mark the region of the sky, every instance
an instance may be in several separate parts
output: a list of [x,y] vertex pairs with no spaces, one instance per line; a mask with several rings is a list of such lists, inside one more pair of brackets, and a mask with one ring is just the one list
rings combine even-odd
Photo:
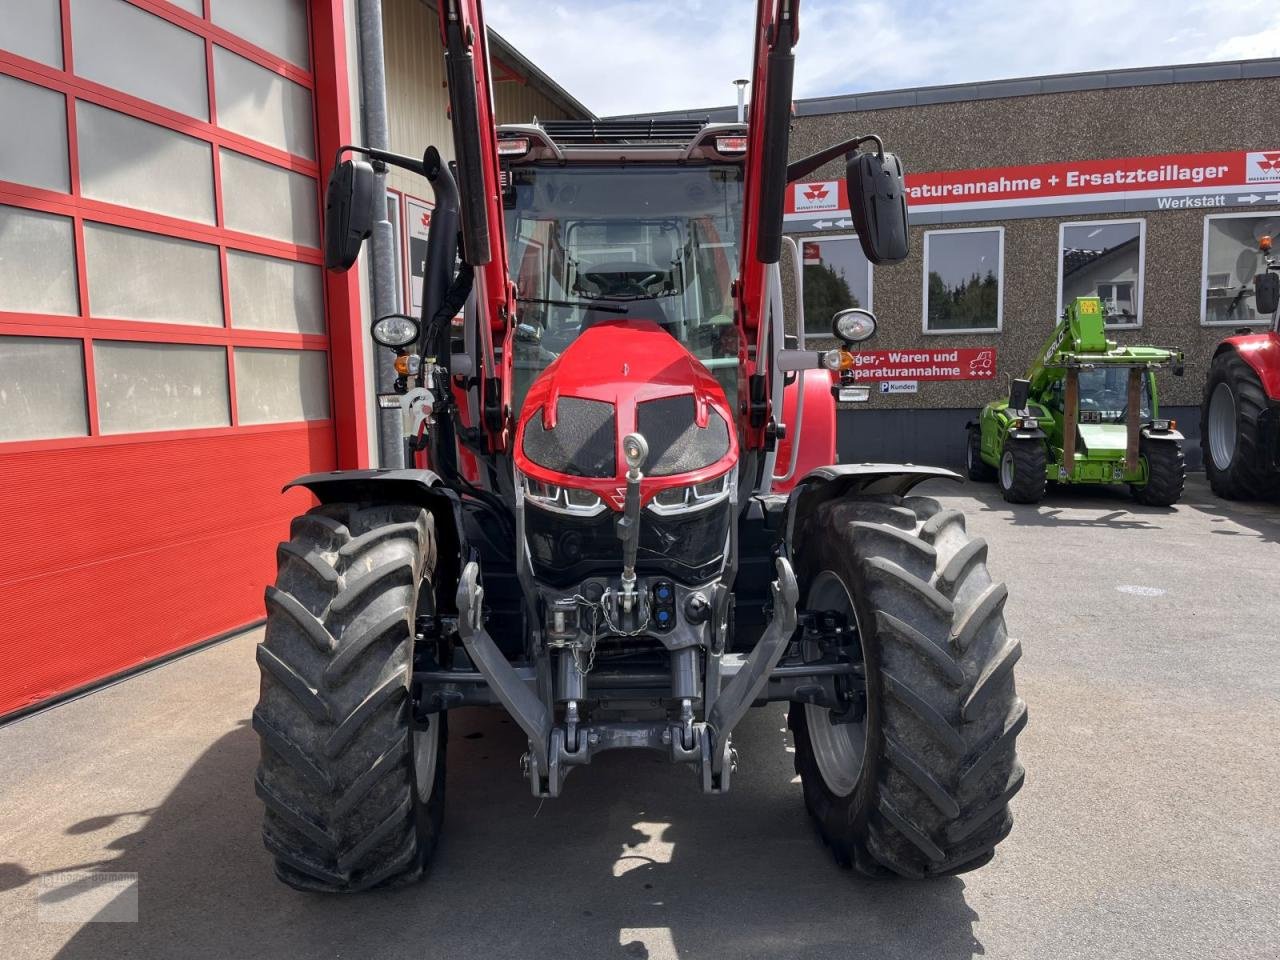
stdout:
[[[1280,9],[1273,0],[820,0],[803,0],[800,6],[800,40],[796,50],[795,98],[1094,70],[1280,56]],[[485,0],[487,23],[598,116],[731,105],[737,97],[731,81],[750,74],[756,4],[745,0]]]

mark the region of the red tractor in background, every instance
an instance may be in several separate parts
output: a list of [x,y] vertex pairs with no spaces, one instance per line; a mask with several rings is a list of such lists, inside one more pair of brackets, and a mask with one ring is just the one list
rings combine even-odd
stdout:
[[255,786],[265,808],[263,837],[282,881],[302,889],[347,893],[421,878],[443,824],[448,711],[466,706],[502,706],[528,739],[518,770],[535,797],[557,797],[570,773],[604,751],[647,752],[689,769],[705,794],[726,792],[739,759],[731,735],[751,706],[787,702],[805,803],[838,861],[871,876],[939,877],[984,865],[1013,826],[1008,803],[1024,782],[1014,744],[1028,717],[1012,675],[1022,650],[1003,622],[1007,589],[988,575],[985,543],[968,535],[962,513],[910,492],[921,480],[960,478],[948,470],[904,464],[835,465],[834,401],[853,385],[854,348],[875,333],[874,316],[856,308],[831,318],[840,347],[817,352],[787,343],[779,262],[795,245],[782,236],[785,189],[827,163],[844,157],[856,229],[868,259],[882,265],[907,257],[908,233],[902,165],[871,135],[788,161],[798,0],[759,0],[749,122],[565,121],[494,127],[486,31],[478,0],[440,0],[456,164],[429,147],[422,159],[345,146],[328,185],[325,225],[325,265],[349,270],[373,226],[377,163],[422,173],[435,189],[421,315],[378,317],[372,339],[397,353],[402,408],[419,452],[418,469],[349,471],[299,478],[321,503],[293,522],[267,602],[260,699],[252,718],[262,746]]
[[1253,286],[1254,308],[1258,316],[1272,315],[1271,330],[1258,334],[1245,328],[1217,346],[1210,369],[1202,407],[1201,443],[1206,474],[1215,493],[1229,499],[1269,499],[1280,495],[1280,312],[1280,262],[1272,253],[1272,236],[1263,236],[1259,242],[1260,269]]

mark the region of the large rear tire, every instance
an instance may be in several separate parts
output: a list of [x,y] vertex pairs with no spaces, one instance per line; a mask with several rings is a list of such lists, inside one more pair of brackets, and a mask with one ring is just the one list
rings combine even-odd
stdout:
[[1152,441],[1144,439],[1141,443],[1140,456],[1147,462],[1147,484],[1133,487],[1133,495],[1139,502],[1149,506],[1169,507],[1178,502],[1184,491],[1186,471],[1181,442],[1174,440],[1158,440]]
[[1266,499],[1280,494],[1280,474],[1263,464],[1260,419],[1267,406],[1267,398],[1256,372],[1243,360],[1235,349],[1227,348],[1218,353],[1212,361],[1201,412],[1201,445],[1205,470],[1214,494],[1229,499]]
[[805,528],[806,547],[796,555],[806,605],[838,606],[844,596],[859,635],[868,692],[864,722],[832,724],[829,710],[810,704],[792,704],[789,721],[795,740],[795,763],[809,811],[838,862],[867,874],[924,878],[966,872],[987,863],[1013,824],[1007,804],[1023,783],[1023,769],[1016,756],[1015,741],[1026,722],[1026,706],[1016,693],[1012,669],[1022,653],[1018,642],[1008,636],[1002,612],[1007,593],[1004,585],[992,582],[985,565],[986,543],[967,536],[963,515],[924,497],[838,500],[821,505]]
[[1046,453],[1044,443],[1038,440],[1016,440],[1008,439],[1002,453],[998,479],[1002,495],[1007,502],[1019,504],[1034,504],[1043,499],[1046,487]]
[[263,838],[281,880],[297,889],[347,893],[421,878],[440,834],[443,813],[447,732],[443,714],[432,715],[424,729],[411,727],[410,687],[416,617],[420,604],[430,604],[437,545],[432,514],[416,506],[336,504],[318,507],[293,521],[290,540],[279,547],[277,585],[266,590],[267,622],[264,642],[257,649],[262,689],[252,722],[261,739],[261,759],[254,785],[265,804]]

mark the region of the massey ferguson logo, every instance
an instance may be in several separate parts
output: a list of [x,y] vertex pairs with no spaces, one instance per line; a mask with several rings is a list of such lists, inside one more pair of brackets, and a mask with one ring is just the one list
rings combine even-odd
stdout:
[[1280,151],[1247,152],[1246,159],[1246,182],[1251,183],[1280,181]]
[[838,184],[834,181],[797,184],[795,188],[795,206],[797,212],[808,211],[826,211],[838,209]]

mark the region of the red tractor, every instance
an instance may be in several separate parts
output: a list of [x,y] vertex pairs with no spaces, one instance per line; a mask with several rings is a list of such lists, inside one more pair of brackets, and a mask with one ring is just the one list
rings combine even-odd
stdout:
[[1260,272],[1254,277],[1253,289],[1241,288],[1241,299],[1252,293],[1257,316],[1273,315],[1271,329],[1261,334],[1244,329],[1218,345],[1211,365],[1202,408],[1201,443],[1207,476],[1216,495],[1231,499],[1264,499],[1280,496],[1280,312],[1280,262],[1272,254],[1272,237],[1263,235],[1259,243]]
[[858,235],[872,263],[894,263],[908,254],[902,166],[870,135],[788,163],[797,0],[760,0],[749,122],[573,121],[494,127],[486,33],[478,0],[442,0],[439,6],[446,53],[456,165],[351,146],[329,182],[325,245],[329,269],[350,268],[372,226],[377,164],[421,172],[435,187],[422,315],[379,318],[373,340],[396,352],[410,434],[420,452],[417,469],[352,471],[299,478],[320,504],[294,521],[267,604],[260,701],[252,719],[263,746],[255,786],[265,805],[264,839],[282,881],[305,890],[352,891],[416,880],[426,868],[442,826],[449,710],[500,705],[528,738],[519,769],[534,797],[557,797],[569,774],[605,751],[647,751],[690,769],[704,793],[725,793],[739,761],[731,734],[751,706],[787,701],[805,802],[839,862],[872,876],[942,877],[982,866],[1012,827],[1008,803],[1024,780],[1014,743],[1027,718],[1012,675],[1021,650],[1004,626],[1005,587],[988,576],[985,543],[968,535],[962,513],[910,492],[919,482],[955,473],[913,465],[835,465],[834,400],[852,385],[853,349],[875,332],[874,316],[852,309],[832,318],[839,347],[821,351],[787,347],[779,259],[795,247],[781,235],[785,189],[824,164],[844,156]]

